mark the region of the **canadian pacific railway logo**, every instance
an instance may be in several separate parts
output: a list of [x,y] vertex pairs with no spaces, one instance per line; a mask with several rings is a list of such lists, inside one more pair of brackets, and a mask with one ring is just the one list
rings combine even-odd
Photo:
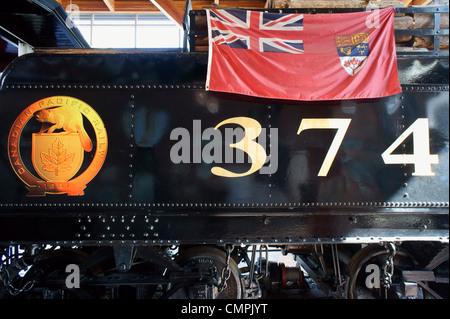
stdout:
[[[73,97],[63,96],[54,96],[37,101],[25,109],[17,118],[11,128],[8,139],[8,154],[11,165],[17,175],[25,184],[29,192],[26,196],[44,196],[48,194],[66,194],[70,196],[82,196],[87,184],[94,178],[101,168],[105,160],[108,146],[106,130],[100,116],[86,103]],[[42,124],[40,130],[31,134],[31,161],[34,169],[40,178],[36,177],[33,173],[28,170],[21,155],[21,141],[29,136],[24,134],[24,129],[33,117]],[[89,166],[81,174],[77,175],[84,162],[84,155],[94,151],[95,144],[95,152]],[[83,124],[84,117],[91,123],[96,139],[91,139]]]

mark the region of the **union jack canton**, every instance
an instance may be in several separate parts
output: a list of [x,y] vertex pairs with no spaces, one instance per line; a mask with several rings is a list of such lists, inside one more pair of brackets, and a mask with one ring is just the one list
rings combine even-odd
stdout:
[[210,35],[212,42],[218,45],[227,45],[231,48],[236,49],[249,49],[261,52],[270,52],[300,54],[304,53],[303,40],[299,39],[303,30],[303,15],[299,14],[283,14],[238,10],[227,10],[219,9],[209,11],[210,17]]

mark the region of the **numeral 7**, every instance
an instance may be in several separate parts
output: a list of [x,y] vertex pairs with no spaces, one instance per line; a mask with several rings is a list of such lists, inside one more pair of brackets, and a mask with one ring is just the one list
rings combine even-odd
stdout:
[[297,134],[298,136],[303,130],[314,129],[337,129],[337,131],[326,156],[322,165],[319,171],[318,176],[327,176],[329,170],[332,164],[340,146],[341,145],[347,130],[350,124],[351,119],[342,119],[325,118],[321,119],[303,119],[300,124]]

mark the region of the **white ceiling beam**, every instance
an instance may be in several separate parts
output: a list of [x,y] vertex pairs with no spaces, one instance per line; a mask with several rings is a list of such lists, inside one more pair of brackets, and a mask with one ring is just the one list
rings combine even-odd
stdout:
[[114,12],[115,10],[115,0],[103,0],[103,1],[107,7],[108,7],[109,11]]
[[184,12],[184,8],[180,6],[178,6],[171,0],[150,0],[156,7],[170,19],[176,23],[181,29],[182,25],[182,24]]

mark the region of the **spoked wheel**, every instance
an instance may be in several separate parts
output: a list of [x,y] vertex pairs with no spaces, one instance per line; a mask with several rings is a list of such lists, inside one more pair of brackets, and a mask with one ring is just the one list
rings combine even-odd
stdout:
[[[347,297],[350,299],[368,299],[391,298],[398,298],[393,288],[385,290],[382,280],[383,278],[383,268],[391,252],[384,247],[379,245],[373,245],[371,246],[367,246],[356,253],[348,265],[347,272],[349,276],[349,279],[347,283]],[[396,267],[402,265],[410,265],[414,262],[412,257],[407,253],[401,250],[397,249],[394,258],[393,257],[394,269],[393,279],[396,275]]]
[[177,260],[178,264],[191,270],[191,272],[199,274],[200,276],[191,281],[188,280],[180,284],[175,288],[179,288],[171,295],[171,298],[184,299],[184,298],[193,299],[238,299],[242,298],[242,288],[239,269],[235,261],[231,258],[227,258],[227,253],[219,249],[212,247],[193,247],[181,253]]

